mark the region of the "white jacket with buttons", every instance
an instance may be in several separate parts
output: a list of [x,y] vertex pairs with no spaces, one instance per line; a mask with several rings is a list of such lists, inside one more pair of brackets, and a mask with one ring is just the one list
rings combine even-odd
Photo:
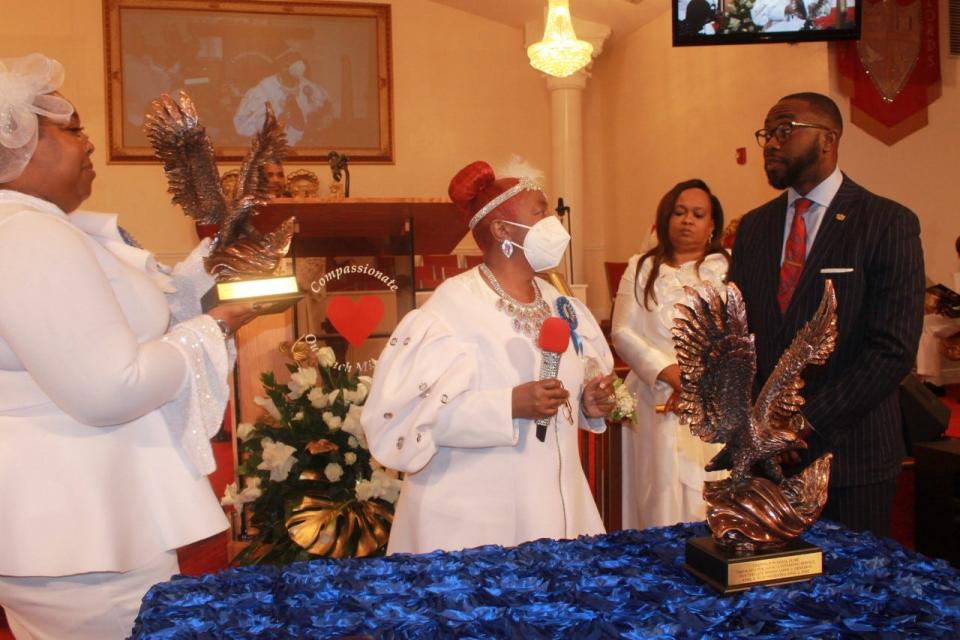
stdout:
[[[600,372],[612,371],[612,357],[597,323],[585,306],[573,299],[584,353],[578,356],[572,340],[560,362],[559,377],[570,392],[572,422],[562,410],[550,424],[545,443],[536,439],[534,421],[511,418],[512,388],[538,378],[542,355],[532,340],[513,330],[511,318],[496,308],[497,294],[486,285],[476,268],[444,282],[422,308],[411,312],[400,322],[379,360],[370,393],[361,418],[372,454],[384,466],[406,472],[387,551],[423,553],[437,549],[452,550],[491,544],[509,546],[540,538],[567,538],[603,532],[603,525],[581,467],[577,442],[577,428],[603,431],[603,420],[587,420],[579,410],[580,397],[587,363]],[[556,301],[560,295],[550,284],[537,280],[544,297],[557,316]]]

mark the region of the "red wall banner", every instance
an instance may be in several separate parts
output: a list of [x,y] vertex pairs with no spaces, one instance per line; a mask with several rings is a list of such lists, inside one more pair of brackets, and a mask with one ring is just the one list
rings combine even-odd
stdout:
[[851,99],[851,121],[889,146],[927,125],[927,106],[941,96],[938,15],[937,0],[862,0],[862,38],[857,42],[838,43],[834,50],[842,89]]

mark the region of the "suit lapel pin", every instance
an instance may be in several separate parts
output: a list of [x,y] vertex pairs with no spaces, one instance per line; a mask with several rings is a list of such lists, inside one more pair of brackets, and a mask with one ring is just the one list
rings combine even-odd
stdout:
[[846,215],[843,213],[837,213],[835,217],[836,220],[840,222],[844,221],[846,219]]

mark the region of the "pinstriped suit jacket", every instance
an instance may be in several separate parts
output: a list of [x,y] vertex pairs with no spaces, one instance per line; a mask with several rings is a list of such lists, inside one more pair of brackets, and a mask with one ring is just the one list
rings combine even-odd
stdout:
[[[925,272],[917,217],[902,205],[871,193],[844,176],[842,185],[825,213],[787,312],[781,314],[776,299],[787,205],[786,193],[745,215],[736,233],[729,278],[740,287],[745,300],[750,330],[755,334],[758,366],[758,387],[770,374],[780,356],[800,328],[813,315],[819,303],[826,278],[833,279],[838,299],[838,346],[826,365],[806,369],[803,413],[816,431],[808,440],[810,449],[804,453],[806,463],[828,450],[835,454],[831,475],[832,486],[858,486],[895,477],[905,454],[897,385],[913,366],[922,325]],[[821,274],[824,268],[852,268],[851,273]]]

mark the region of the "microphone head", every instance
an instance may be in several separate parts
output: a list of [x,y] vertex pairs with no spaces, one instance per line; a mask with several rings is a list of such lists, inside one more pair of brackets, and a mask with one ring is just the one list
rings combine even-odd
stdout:
[[542,350],[557,353],[562,353],[566,351],[570,338],[570,325],[564,320],[557,317],[550,317],[545,320],[541,327],[538,338],[538,347]]

